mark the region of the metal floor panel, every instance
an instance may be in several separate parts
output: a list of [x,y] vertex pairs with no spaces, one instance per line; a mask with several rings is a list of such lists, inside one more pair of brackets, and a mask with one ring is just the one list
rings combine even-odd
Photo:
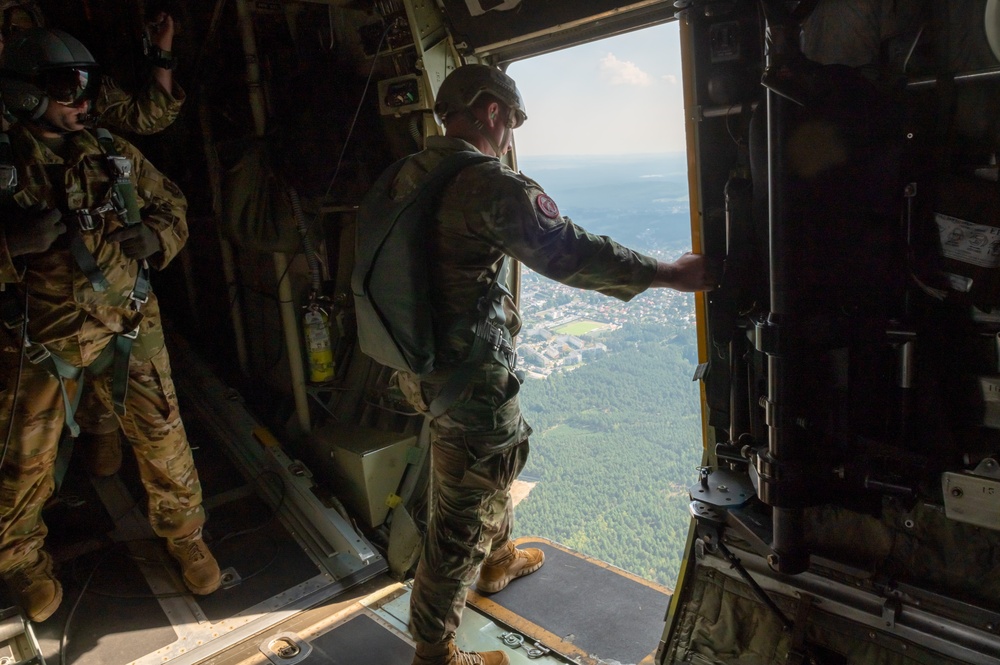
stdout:
[[[579,665],[593,661],[571,660],[559,657],[552,653],[534,652],[534,641],[512,629],[509,625],[503,625],[470,607],[466,607],[456,637],[456,642],[460,649],[467,651],[486,651],[499,650],[506,653],[512,665],[565,665],[570,662]],[[369,606],[370,610],[383,622],[402,634],[408,634],[407,627],[409,615],[410,590],[408,586],[403,593],[383,600]],[[410,660],[400,660],[398,665],[406,665]]]
[[330,631],[322,634],[310,642],[315,652],[303,662],[311,665],[398,665],[411,662],[414,654],[414,647],[389,628],[366,614],[359,614]]
[[580,659],[586,663],[614,662],[644,665],[651,662],[664,628],[663,618],[670,600],[670,590],[600,561],[570,550],[548,540],[539,538],[522,538],[517,541],[519,546],[537,547],[545,553],[546,559],[543,567],[528,577],[513,581],[506,589],[486,597],[470,591],[467,603],[566,656]]

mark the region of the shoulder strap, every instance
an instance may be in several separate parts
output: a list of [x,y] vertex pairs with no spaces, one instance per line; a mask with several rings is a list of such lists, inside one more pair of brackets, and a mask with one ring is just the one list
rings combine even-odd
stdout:
[[18,182],[17,171],[14,163],[13,152],[9,135],[5,132],[0,134],[0,195],[10,194],[16,189]]
[[109,172],[112,178],[112,202],[127,226],[131,226],[140,223],[141,219],[135,187],[131,178],[133,167],[131,160],[118,154],[114,144],[114,139],[110,132],[103,128],[97,128],[96,135],[100,146],[105,155]]

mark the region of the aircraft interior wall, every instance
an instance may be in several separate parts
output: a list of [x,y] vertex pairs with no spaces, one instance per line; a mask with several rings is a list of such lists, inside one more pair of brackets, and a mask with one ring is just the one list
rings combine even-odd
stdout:
[[997,64],[984,29],[985,2],[684,3],[681,21],[691,40],[695,74],[686,103],[698,141],[700,209],[708,253],[728,256],[723,287],[708,295],[706,400],[709,408],[709,471],[690,489],[698,539],[689,562],[690,584],[680,583],[662,662],[806,662],[827,663],[998,662],[997,588],[1000,535],[994,496],[1000,440],[992,415],[992,379],[997,371],[996,272],[955,247],[981,242],[984,257],[998,223],[996,156],[999,142]]
[[[186,192],[192,240],[180,261],[156,279],[168,325],[244,395],[254,414],[324,475],[341,471],[329,461],[338,437],[353,427],[382,432],[422,453],[421,420],[389,386],[389,372],[356,349],[349,282],[356,206],[381,169],[438,131],[429,103],[445,73],[463,59],[503,61],[675,17],[681,22],[687,76],[685,103],[695,191],[691,220],[706,253],[727,258],[726,278],[706,299],[702,335],[707,432],[706,467],[692,482],[692,548],[672,603],[657,663],[1000,663],[1000,259],[1000,195],[996,161],[1000,143],[1000,65],[981,18],[994,0],[804,0],[550,3],[549,12],[523,0],[523,16],[496,5],[472,17],[473,0],[259,1],[39,0],[50,23],[82,38],[111,76],[130,87],[143,81],[141,24],[162,8],[178,19],[176,79],[188,94],[180,121],[155,137],[128,137]],[[361,530],[388,551],[391,573],[402,579],[413,562],[419,536],[423,475],[415,457],[394,487],[403,508],[357,521]],[[333,379],[312,386],[298,324],[311,302],[330,318]]]

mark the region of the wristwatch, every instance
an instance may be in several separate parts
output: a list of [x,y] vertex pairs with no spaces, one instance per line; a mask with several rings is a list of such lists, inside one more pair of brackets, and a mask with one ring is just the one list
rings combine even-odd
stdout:
[[151,46],[148,50],[146,56],[152,66],[169,70],[173,70],[176,66],[177,62],[177,58],[173,56],[171,51],[167,51],[154,46]]

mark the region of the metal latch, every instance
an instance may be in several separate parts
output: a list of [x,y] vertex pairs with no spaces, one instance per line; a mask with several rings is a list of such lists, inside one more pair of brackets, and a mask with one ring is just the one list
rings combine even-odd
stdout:
[[265,655],[270,663],[274,665],[294,665],[304,662],[312,653],[312,646],[295,633],[291,632],[283,632],[266,638],[259,646],[259,651]]
[[529,659],[535,659],[540,658],[548,654],[551,650],[535,640],[532,646],[525,645],[525,639],[521,634],[510,632],[504,632],[498,637],[503,641],[505,645],[513,649],[519,648],[523,648],[526,654]]
[[992,458],[986,458],[971,472],[947,472],[942,475],[942,486],[946,516],[950,519],[1000,531],[1000,462]]

